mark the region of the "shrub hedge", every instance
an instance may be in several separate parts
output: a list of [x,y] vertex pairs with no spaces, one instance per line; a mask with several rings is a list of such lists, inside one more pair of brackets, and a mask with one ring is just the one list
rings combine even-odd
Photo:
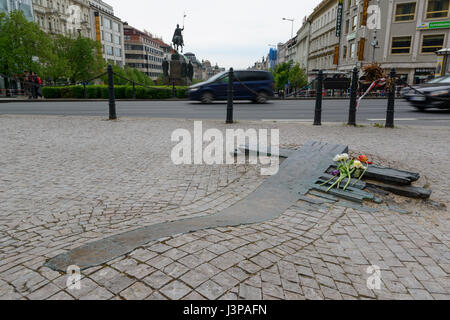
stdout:
[[[84,99],[84,87],[81,85],[77,86],[53,87],[42,87],[43,96],[48,99],[57,99],[61,98],[72,99]],[[152,87],[146,87],[136,86],[135,91],[136,99],[167,99],[172,98],[172,87],[168,86]],[[90,85],[86,87],[87,99],[109,99],[109,94],[108,87],[105,85]],[[133,99],[133,86],[119,86],[115,86],[115,99]],[[187,87],[180,87],[176,87],[176,98],[187,98]]]

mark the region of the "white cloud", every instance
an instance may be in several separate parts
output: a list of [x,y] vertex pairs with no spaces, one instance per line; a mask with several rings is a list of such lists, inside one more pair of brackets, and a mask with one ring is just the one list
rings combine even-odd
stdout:
[[246,68],[267,54],[269,48],[268,44],[274,44],[288,40],[291,34],[291,23],[287,21],[281,21],[283,17],[295,19],[294,33],[301,25],[303,18],[311,13],[320,0],[303,1],[297,0],[230,0],[216,1],[198,0],[188,1],[174,0],[160,1],[138,0],[104,0],[114,7],[115,15],[126,21],[132,26],[142,30],[145,29],[155,35],[162,37],[168,44],[172,37],[176,24],[183,24],[183,13],[186,12],[185,29],[184,33],[185,41],[185,52],[194,52],[199,59],[207,59],[224,67]]

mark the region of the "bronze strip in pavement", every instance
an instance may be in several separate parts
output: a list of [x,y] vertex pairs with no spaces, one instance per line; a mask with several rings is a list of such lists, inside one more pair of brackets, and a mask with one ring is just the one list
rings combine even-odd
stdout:
[[331,160],[337,154],[348,152],[348,147],[343,145],[337,145],[319,142],[308,142],[298,150],[290,154],[288,158],[282,163],[277,174],[270,177],[246,198],[214,215],[186,219],[147,226],[92,242],[55,257],[46,262],[45,266],[57,271],[65,272],[69,266],[77,266],[82,270],[101,265],[131,252],[140,247],[159,239],[206,229],[221,227],[231,227],[259,223],[271,220],[281,215],[290,207],[296,204],[300,197],[306,195],[310,189],[313,182],[331,166]]

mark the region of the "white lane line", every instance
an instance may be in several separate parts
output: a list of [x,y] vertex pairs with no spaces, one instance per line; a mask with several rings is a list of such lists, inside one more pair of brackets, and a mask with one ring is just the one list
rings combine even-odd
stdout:
[[265,122],[312,122],[315,120],[311,119],[263,119],[260,121]]
[[[414,118],[396,118],[393,120],[398,121],[417,121],[420,119]],[[367,119],[367,121],[386,121],[386,119]],[[425,119],[421,119],[419,120],[423,120]]]
[[419,119],[422,120],[437,121],[449,121],[450,119],[450,118],[421,118],[423,119]]

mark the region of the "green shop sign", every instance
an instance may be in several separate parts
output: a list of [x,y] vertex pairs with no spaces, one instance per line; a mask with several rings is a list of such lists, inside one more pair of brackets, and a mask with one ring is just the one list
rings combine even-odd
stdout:
[[417,28],[420,29],[437,29],[446,28],[450,28],[450,21],[440,21],[438,22],[428,22],[420,24]]

